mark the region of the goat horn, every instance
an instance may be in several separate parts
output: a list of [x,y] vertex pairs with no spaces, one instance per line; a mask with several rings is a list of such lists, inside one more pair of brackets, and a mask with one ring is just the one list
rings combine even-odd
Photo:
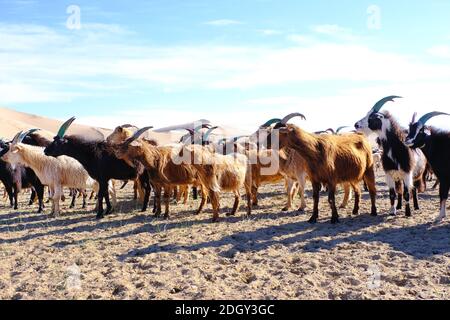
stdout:
[[324,131],[326,134],[326,132],[330,132],[334,135],[337,133],[334,129],[330,128]]
[[418,112],[414,112],[411,122],[412,124],[416,123],[417,113]]
[[259,127],[262,128],[266,128],[271,126],[272,124],[279,123],[283,120],[278,118],[273,118],[275,119],[272,119],[268,121],[264,124]]
[[216,126],[214,127],[213,127],[209,129],[208,130],[204,135],[203,138],[204,141],[208,141],[209,139],[209,137],[213,131],[219,128],[220,127]]
[[22,135],[23,131],[21,131],[17,133],[12,140],[11,143],[13,145],[17,144],[21,135]]
[[343,126],[339,127],[336,131],[336,133],[338,133],[344,129],[349,128],[349,126]]
[[306,118],[303,114],[299,113],[292,113],[288,115],[281,120],[281,124],[286,125],[288,121],[294,118],[295,117],[299,117],[303,120],[306,120]]
[[22,134],[19,138],[18,142],[21,143],[26,136],[40,130],[41,129],[33,128],[35,129],[30,129],[23,133]]
[[191,137],[192,136],[195,134],[194,130],[187,128],[183,128],[186,130],[190,133]]
[[195,128],[194,127],[194,132],[197,132],[202,129],[210,129],[211,127],[211,125],[209,124],[203,124],[201,125],[200,125]]
[[143,133],[153,128],[153,126],[149,126],[140,129],[131,137],[127,140],[127,142],[128,144],[139,138]]
[[70,126],[75,120],[77,118],[73,117],[72,117],[63,124],[60,128],[57,135],[59,138],[63,138],[66,132]]
[[441,112],[431,112],[421,117],[418,121],[420,123],[425,126],[426,122],[430,120],[432,118],[441,115],[446,115],[450,116],[450,114]]
[[122,128],[138,128],[136,126],[129,124],[125,124],[120,126]]
[[394,102],[394,99],[399,99],[403,97],[397,96],[389,96],[387,97],[386,97],[377,102],[372,109],[371,108],[370,114],[379,112],[381,109],[386,103],[391,101]]

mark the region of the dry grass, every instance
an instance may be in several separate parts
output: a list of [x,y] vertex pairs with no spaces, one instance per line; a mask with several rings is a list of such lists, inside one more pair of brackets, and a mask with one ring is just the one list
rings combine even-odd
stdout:
[[[244,217],[244,207],[236,217],[223,218],[219,224],[210,224],[211,213],[207,212],[197,216],[192,215],[198,204],[192,200],[188,207],[173,205],[171,220],[154,219],[149,213],[140,213],[138,205],[131,201],[131,189],[120,193],[118,212],[97,223],[92,212],[67,210],[68,200],[63,207],[64,215],[54,220],[32,212],[25,205],[27,195],[21,197],[21,212],[15,212],[5,207],[6,203],[0,204],[0,298],[7,299],[448,299],[450,287],[450,226],[447,220],[440,224],[432,224],[438,213],[438,198],[435,191],[420,196],[421,211],[413,213],[412,218],[386,216],[389,204],[384,184],[380,183],[380,195],[378,201],[380,216],[375,218],[368,215],[370,202],[364,193],[361,216],[350,217],[351,207],[340,211],[341,224],[330,225],[330,213],[324,195],[321,200],[321,220],[314,226],[306,222],[310,214],[279,213],[285,202],[285,197],[281,186],[267,186],[262,189],[260,205],[251,218]],[[232,195],[223,195],[222,205],[225,210],[231,207]],[[71,267],[81,271],[80,281],[71,286],[71,280],[78,279],[72,275]],[[380,272],[380,281],[370,285],[373,272]],[[310,210],[312,203],[309,193],[308,202]]]

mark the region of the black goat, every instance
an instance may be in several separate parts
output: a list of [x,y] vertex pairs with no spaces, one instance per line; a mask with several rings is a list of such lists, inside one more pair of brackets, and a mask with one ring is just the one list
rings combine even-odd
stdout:
[[124,161],[117,158],[114,153],[113,148],[107,141],[86,141],[79,137],[71,136],[65,136],[65,133],[76,118],[71,118],[63,124],[53,142],[44,151],[46,155],[56,157],[64,155],[74,158],[80,162],[91,177],[99,183],[97,220],[104,217],[103,204],[103,199],[105,199],[107,207],[105,215],[111,213],[112,209],[109,197],[108,188],[108,184],[110,179],[123,180],[133,180],[139,177],[141,184],[145,191],[143,212],[147,210],[151,189],[148,173],[141,164],[133,164],[136,168],[132,167]]
[[450,186],[450,132],[438,130],[434,128],[429,129],[426,126],[427,121],[436,116],[443,115],[450,115],[450,114],[438,112],[433,112],[425,115],[415,123],[411,123],[408,136],[405,143],[412,148],[417,149],[421,149],[425,155],[440,183],[440,188],[439,192],[440,196],[440,214],[436,221],[442,221],[446,216],[446,200],[447,202]]
[[[44,187],[32,169],[22,166],[18,166],[14,168],[8,163],[2,160],[0,160],[0,179],[3,183],[8,194],[11,206],[16,210],[18,209],[18,195],[22,189],[26,189],[31,188],[32,191],[29,205],[32,205],[37,194],[39,205],[38,213],[42,212],[44,207],[43,203]],[[2,140],[0,143],[0,159],[9,150],[9,143]],[[33,138],[28,137],[29,139]]]

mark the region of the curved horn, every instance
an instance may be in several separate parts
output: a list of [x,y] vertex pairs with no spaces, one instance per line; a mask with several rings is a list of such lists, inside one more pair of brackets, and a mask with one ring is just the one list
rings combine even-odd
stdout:
[[418,121],[420,123],[425,126],[426,122],[430,120],[432,118],[441,115],[446,115],[450,116],[450,114],[441,112],[431,112],[421,117]]
[[371,113],[370,114],[379,112],[384,105],[388,102],[394,102],[394,99],[399,99],[403,97],[397,96],[389,96],[382,99],[376,103],[369,113]]
[[412,124],[416,123],[417,113],[418,112],[414,112],[411,122],[411,124]]
[[268,121],[259,127],[261,128],[265,128],[269,127],[273,124],[280,123],[282,120],[283,119],[275,118],[273,119],[272,119]]
[[129,124],[125,124],[120,126],[122,128],[139,128],[137,126]]
[[17,144],[20,138],[20,137],[23,133],[23,131],[21,131],[17,133],[12,140],[11,143],[13,145]]
[[60,128],[57,135],[59,138],[63,138],[66,132],[70,126],[75,120],[77,118],[73,117],[72,117],[63,124]]
[[21,143],[27,135],[28,135],[40,130],[41,129],[33,128],[35,129],[30,129],[24,132],[20,135],[18,139],[18,143]]
[[204,124],[200,125],[195,128],[194,127],[194,132],[197,132],[202,129],[210,129],[211,127],[211,125],[206,123],[207,124]]
[[337,133],[333,128],[330,128],[324,131],[326,134],[326,132],[330,132],[334,135],[338,134]]
[[192,137],[195,133],[194,130],[186,128],[183,129],[187,130],[190,134]]
[[208,141],[209,139],[209,137],[213,131],[219,128],[220,127],[216,126],[214,127],[213,127],[209,129],[208,130],[204,135],[203,138],[204,141]]
[[342,131],[344,129],[349,128],[349,126],[343,126],[339,127],[336,131],[337,134],[340,133],[340,131]]
[[127,142],[128,144],[134,141],[139,138],[142,134],[149,130],[153,128],[153,126],[149,126],[140,129],[131,137],[127,140]]
[[292,113],[288,115],[281,120],[281,124],[287,124],[288,121],[296,117],[300,117],[302,120],[306,120],[306,118],[303,114],[299,113]]

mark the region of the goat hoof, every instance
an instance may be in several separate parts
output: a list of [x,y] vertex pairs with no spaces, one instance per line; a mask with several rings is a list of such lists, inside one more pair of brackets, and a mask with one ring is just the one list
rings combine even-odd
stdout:
[[317,223],[317,218],[315,217],[311,217],[308,221],[308,223],[313,224]]
[[415,211],[420,210],[419,206],[415,207],[414,206],[414,210],[417,210]]
[[28,204],[29,206],[33,205],[33,202],[31,200]]
[[104,216],[102,213],[101,215],[97,215],[96,218],[98,220],[100,220],[104,218]]
[[227,217],[234,216],[235,216],[235,213],[231,212],[227,213],[226,214]]
[[339,218],[337,217],[332,217],[331,222],[331,224],[335,224],[339,223]]
[[285,207],[281,210],[284,212],[290,211],[288,210],[291,208],[286,207]]
[[375,217],[378,216],[377,212],[373,212],[372,211],[371,216]]

